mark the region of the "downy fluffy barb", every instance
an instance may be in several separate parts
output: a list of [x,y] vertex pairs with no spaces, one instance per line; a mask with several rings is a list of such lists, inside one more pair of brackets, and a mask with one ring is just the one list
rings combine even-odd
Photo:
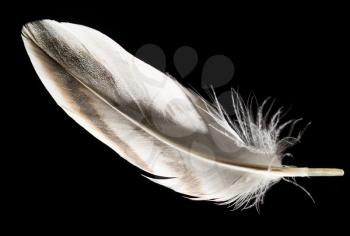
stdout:
[[26,50],[37,73],[46,88],[60,107],[72,118],[94,136],[114,150],[127,161],[150,174],[167,178],[148,178],[153,181],[196,200],[209,200],[232,205],[236,208],[242,206],[247,207],[258,204],[269,187],[284,177],[311,176],[326,175],[330,176],[343,175],[343,171],[339,169],[316,169],[287,167],[282,165],[281,160],[286,144],[293,143],[294,139],[290,138],[280,139],[280,132],[287,124],[279,124],[280,111],[268,118],[264,112],[264,104],[257,109],[256,116],[244,103],[236,92],[232,92],[232,99],[235,112],[235,120],[231,121],[219,104],[214,93],[214,104],[206,102],[203,98],[179,84],[177,81],[131,55],[111,39],[96,30],[84,26],[47,20],[43,20],[26,24],[21,32]]

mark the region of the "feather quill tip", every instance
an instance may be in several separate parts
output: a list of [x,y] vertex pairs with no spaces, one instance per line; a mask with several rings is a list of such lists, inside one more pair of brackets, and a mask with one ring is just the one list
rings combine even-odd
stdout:
[[297,168],[289,167],[285,167],[281,168],[273,168],[272,171],[274,171],[285,177],[324,177],[329,176],[327,177],[338,176],[342,176],[344,175],[344,171],[343,169],[331,168],[310,168],[304,167],[306,168],[301,167]]
[[343,169],[329,168],[308,168],[308,176],[313,176],[317,177],[318,176],[344,176],[345,173]]

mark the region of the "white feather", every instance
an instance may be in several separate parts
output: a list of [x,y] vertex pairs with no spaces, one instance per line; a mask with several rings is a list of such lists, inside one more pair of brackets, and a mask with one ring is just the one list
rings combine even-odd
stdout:
[[230,121],[214,95],[214,104],[207,103],[203,98],[179,84],[176,80],[131,55],[111,39],[95,30],[84,26],[47,20],[29,23],[23,27],[22,36],[26,49],[34,67],[42,82],[60,107],[72,118],[89,132],[114,150],[121,156],[134,165],[151,174],[167,178],[149,178],[153,181],[197,200],[209,200],[231,204],[236,207],[257,205],[269,187],[284,177],[323,175],[343,175],[343,171],[338,169],[313,169],[284,167],[281,162],[284,149],[283,141],[289,140],[280,138],[280,131],[286,124],[279,125],[279,111],[270,120],[263,116],[263,105],[259,108],[256,116],[247,108],[237,93],[233,91],[232,98],[235,111],[236,121]]

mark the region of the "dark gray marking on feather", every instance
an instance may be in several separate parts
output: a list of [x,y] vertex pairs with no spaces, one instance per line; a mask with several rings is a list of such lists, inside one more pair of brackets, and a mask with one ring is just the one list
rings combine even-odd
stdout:
[[[67,102],[76,107],[76,109],[86,120],[90,121],[95,128],[99,129],[101,133],[114,142],[123,150],[125,150],[128,155],[128,157],[134,161],[136,165],[140,166],[142,169],[151,173],[151,170],[145,162],[124,142],[111,131],[107,124],[103,121],[98,113],[89,103],[89,99],[87,95],[83,91],[91,93],[92,96],[96,96],[89,91],[85,88],[70,74],[65,70],[67,69],[63,67],[55,60],[43,50],[32,40],[33,44],[31,46],[36,49],[37,53],[40,53],[43,58],[45,58],[45,62],[50,69],[52,73],[59,77],[59,81],[52,80],[60,90],[64,97]],[[27,30],[22,33],[28,39],[32,39],[28,34]],[[72,99],[76,104],[72,103]],[[69,112],[77,112],[71,110]]]

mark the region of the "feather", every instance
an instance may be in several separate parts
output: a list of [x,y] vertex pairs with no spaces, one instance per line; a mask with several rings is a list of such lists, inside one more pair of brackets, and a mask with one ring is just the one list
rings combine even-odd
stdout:
[[259,107],[256,116],[236,92],[232,90],[232,98],[236,119],[232,122],[220,105],[214,93],[214,103],[210,103],[197,94],[184,87],[173,78],[159,71],[130,54],[114,41],[98,31],[81,25],[44,20],[27,23],[22,30],[22,36],[26,50],[39,77],[58,105],[74,120],[94,136],[114,150],[127,161],[153,176],[146,178],[195,200],[208,200],[231,205],[235,207],[248,207],[256,205],[261,201],[266,191],[270,186],[287,177],[320,176],[339,176],[345,173],[340,169],[296,168],[282,165],[282,159],[286,147],[296,140],[290,137],[280,138],[280,132],[289,122],[280,125],[280,111],[268,118],[263,114],[265,104]]

